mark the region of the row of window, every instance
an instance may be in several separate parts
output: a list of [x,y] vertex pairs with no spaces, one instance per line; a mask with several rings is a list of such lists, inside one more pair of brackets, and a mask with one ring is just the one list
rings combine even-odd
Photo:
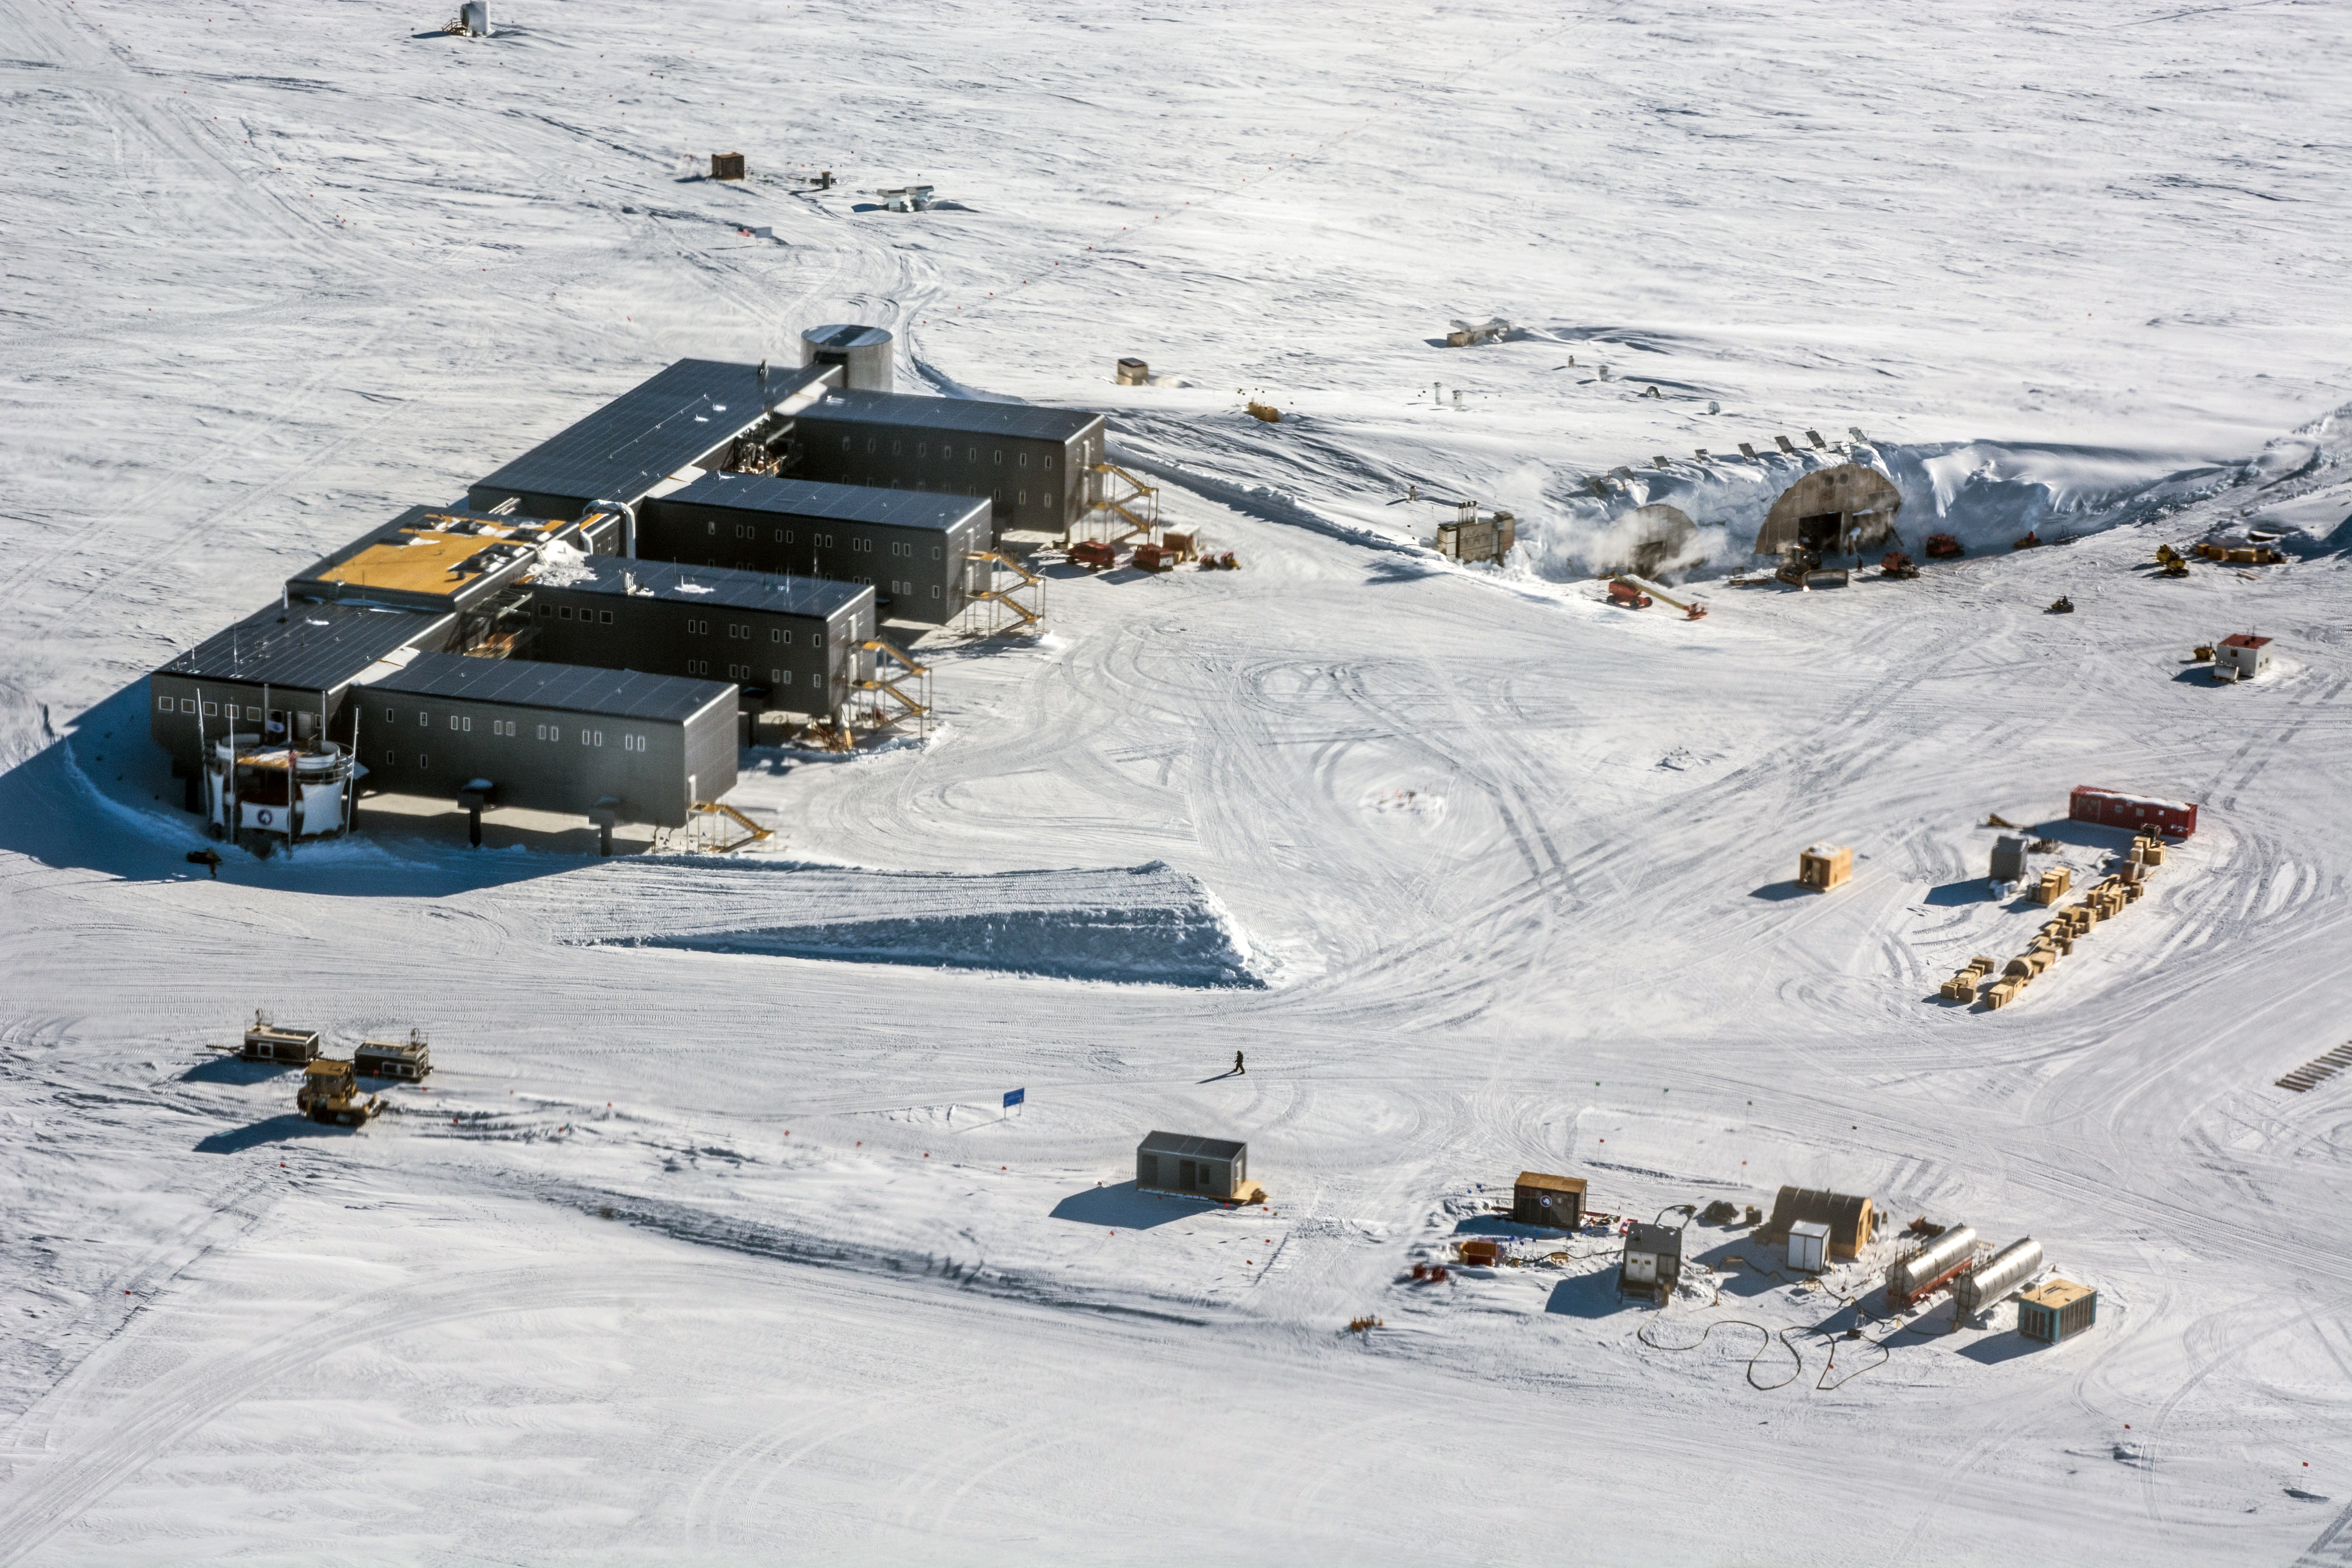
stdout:
[[[911,559],[917,554],[917,546],[913,542],[892,541],[889,551],[894,557]],[[759,529],[755,524],[734,524],[734,537],[739,540],[756,539]],[[831,533],[812,533],[812,547],[818,549],[832,549],[836,542]],[[874,539],[854,536],[849,549],[855,552],[872,552],[875,547]],[[795,537],[793,529],[773,529],[773,543],[787,545],[794,544]],[[717,519],[708,519],[706,527],[707,537],[716,537]],[[943,546],[931,547],[930,559],[943,559]],[[1021,492],[1022,504],[1026,504],[1026,490]]]
[[[942,458],[952,461],[956,449],[952,444],[942,444]],[[979,460],[979,447],[966,447],[966,461],[976,464]],[[877,439],[870,437],[866,440],[865,450],[869,455],[877,453]],[[902,455],[904,443],[895,440],[890,443],[890,455]],[[994,448],[992,453],[994,465],[1003,465],[1004,453],[1003,448]],[[1020,466],[1029,466],[1031,454],[1024,450],[1017,454]],[[840,448],[845,452],[853,452],[853,437],[844,435]],[[1049,471],[1055,466],[1053,455],[1047,454],[1043,455],[1043,466]],[[928,443],[918,443],[918,458],[928,458]]]
[[[604,746],[604,733],[599,729],[582,727],[573,732],[582,747],[599,747]],[[648,749],[648,738],[644,735],[624,733],[621,737],[622,749],[632,752],[644,752]],[[560,742],[565,737],[562,726],[543,724],[537,726],[537,739],[546,742]],[[400,755],[395,747],[387,747],[383,755],[387,767],[398,767]],[[516,727],[513,721],[497,721],[497,732],[510,737],[516,735]],[[430,754],[419,753],[415,763],[419,770],[430,770]]]
[[[538,612],[543,618],[552,617],[564,621],[575,620],[574,609],[568,605],[556,606],[542,602]],[[582,607],[576,613],[576,619],[584,623],[593,621],[608,625],[614,623],[614,616],[611,610],[593,612]]]
[[[231,720],[242,719],[259,723],[265,716],[259,707],[239,708],[238,705],[227,704],[225,716],[222,712],[223,705],[206,699],[200,704],[202,716],[224,716]],[[158,711],[164,713],[177,712],[194,716],[199,713],[199,701],[194,698],[175,698],[161,695],[157,700]]]

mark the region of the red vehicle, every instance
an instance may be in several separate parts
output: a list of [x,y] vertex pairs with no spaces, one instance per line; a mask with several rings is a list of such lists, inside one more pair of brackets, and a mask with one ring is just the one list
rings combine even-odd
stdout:
[[1899,551],[1887,551],[1882,559],[1881,575],[1885,578],[1901,580],[1915,579],[1919,575],[1918,570],[1906,553]]
[[1962,557],[1965,552],[1955,536],[1948,534],[1937,534],[1929,537],[1925,543],[1925,554],[1931,559],[1950,559]]
[[1070,559],[1079,565],[1092,570],[1108,570],[1116,565],[1117,556],[1114,548],[1106,542],[1096,540],[1082,540],[1071,545],[1069,551]]
[[1625,608],[1644,609],[1651,607],[1654,601],[1652,598],[1628,583],[1612,580],[1609,585],[1609,600],[1611,603]]

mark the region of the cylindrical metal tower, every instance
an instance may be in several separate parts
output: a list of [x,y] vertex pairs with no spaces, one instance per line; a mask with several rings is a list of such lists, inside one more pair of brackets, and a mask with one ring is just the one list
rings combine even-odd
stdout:
[[888,330],[876,327],[848,324],[811,327],[801,333],[802,364],[840,365],[845,369],[845,390],[882,392],[895,392],[895,340]]

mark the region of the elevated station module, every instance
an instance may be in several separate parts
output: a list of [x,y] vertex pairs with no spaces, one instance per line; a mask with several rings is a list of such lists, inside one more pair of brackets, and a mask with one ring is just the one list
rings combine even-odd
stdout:
[[891,619],[937,625],[950,622],[970,604],[972,557],[993,548],[990,502],[980,498],[782,478],[710,473],[676,492],[647,499],[639,525],[640,551],[646,556],[764,572],[794,571],[871,586],[880,612]]
[[[772,472],[782,461],[796,414],[839,383],[844,372],[838,366],[818,364],[787,369],[687,359],[677,362],[468,487],[468,504],[481,512],[510,502],[518,513],[540,517],[576,519],[601,503],[634,509],[648,494],[685,484],[707,471]],[[617,553],[639,554],[635,538],[627,538]]]
[[850,703],[855,684],[870,673],[863,643],[876,634],[876,591],[858,583],[601,557],[568,566],[533,584],[534,656],[564,664],[639,670],[730,682],[740,691],[744,711],[775,710],[815,716],[834,715]]
[[1098,502],[1101,486],[1097,466],[1104,459],[1105,419],[1100,413],[1004,402],[872,392],[829,391],[799,408],[794,420],[795,476],[812,480],[988,499],[997,539],[1014,528],[1065,535]]

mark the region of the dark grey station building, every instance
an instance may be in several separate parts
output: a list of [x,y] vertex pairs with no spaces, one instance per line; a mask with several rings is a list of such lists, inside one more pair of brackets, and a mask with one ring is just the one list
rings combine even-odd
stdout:
[[406,794],[452,796],[483,783],[496,803],[589,815],[606,800],[618,821],[680,827],[697,801],[717,800],[737,779],[736,690],[730,683],[526,661],[422,653],[371,671],[355,695],[361,724],[357,754],[381,788]]
[[1082,518],[1097,496],[1094,465],[1103,459],[1105,420],[1099,413],[986,401],[829,390],[796,410],[793,435],[797,476],[818,481],[987,499],[996,536],[1015,528],[1062,534]]
[[[601,502],[631,507],[677,476],[682,483],[701,472],[759,466],[776,461],[793,432],[795,414],[842,381],[841,368],[824,364],[788,368],[685,359],[669,367],[469,486],[468,505],[482,512],[509,502],[523,516],[575,519]],[[619,554],[638,554],[633,543],[623,543]]]
[[820,716],[834,713],[851,702],[852,683],[867,673],[862,645],[876,631],[876,593],[864,584],[595,556],[541,577],[531,584],[534,657],[562,664],[626,669],[729,683],[740,689],[747,707]]
[[990,502],[972,497],[742,475],[708,474],[682,489],[646,500],[638,525],[641,555],[757,572],[800,572],[871,587],[880,613],[890,619],[944,625],[968,606],[971,555],[993,548]]
[[[358,789],[453,796],[474,810],[488,803],[677,828],[735,783],[740,714],[775,710],[845,720],[859,691],[876,689],[879,616],[945,625],[971,602],[975,565],[1008,528],[1065,533],[1098,499],[1105,421],[1097,413],[843,388],[888,364],[887,332],[826,328],[802,366],[680,360],[498,468],[453,506],[409,507],[284,581],[278,601],[176,656],[151,675],[151,730],[216,833],[266,831],[285,843],[350,830]],[[1199,1162],[1202,1184],[1237,1179],[1239,1162],[1211,1155]]]

